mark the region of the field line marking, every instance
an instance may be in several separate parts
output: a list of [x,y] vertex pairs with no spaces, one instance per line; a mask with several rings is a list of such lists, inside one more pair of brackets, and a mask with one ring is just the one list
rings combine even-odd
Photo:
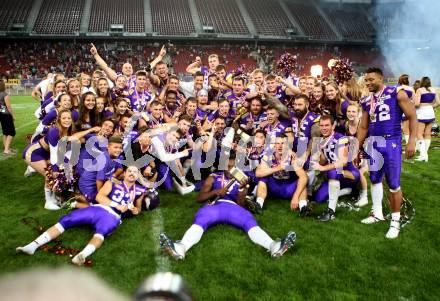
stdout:
[[153,240],[156,266],[156,272],[166,272],[170,270],[170,264],[168,256],[162,252],[161,248],[159,244],[159,234],[163,231],[164,225],[164,220],[162,215],[161,208],[157,208],[151,212],[152,216],[151,236]]

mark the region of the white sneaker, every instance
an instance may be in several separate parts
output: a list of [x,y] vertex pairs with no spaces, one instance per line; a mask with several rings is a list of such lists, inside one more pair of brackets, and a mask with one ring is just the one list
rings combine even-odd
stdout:
[[36,170],[29,165],[28,164],[26,171],[24,172],[24,176],[26,177],[30,177],[32,174],[36,172]]
[[392,220],[388,232],[387,232],[385,237],[389,239],[394,239],[398,237],[400,230],[400,223],[401,222]]
[[353,205],[357,207],[362,207],[368,204],[368,198],[366,197],[362,198],[359,198],[357,202]]
[[383,221],[386,220],[382,217],[383,218],[379,218],[375,216],[373,214],[368,217],[362,220],[361,219],[361,223],[366,224],[371,224]]
[[72,263],[78,266],[82,266],[85,262],[85,258],[83,254],[79,253],[74,257],[73,256]]

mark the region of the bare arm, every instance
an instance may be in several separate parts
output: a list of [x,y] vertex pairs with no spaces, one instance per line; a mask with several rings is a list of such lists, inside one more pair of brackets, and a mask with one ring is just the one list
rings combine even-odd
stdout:
[[163,45],[157,57],[151,62],[150,63],[151,69],[154,69],[158,62],[159,63],[161,61],[166,54],[166,52],[165,45]]
[[259,177],[266,177],[273,174],[275,172],[283,170],[283,166],[281,164],[277,166],[273,167],[269,167],[267,163],[263,161],[258,166],[255,172],[256,176]]
[[369,124],[369,116],[367,112],[363,112],[361,119],[361,120],[357,133],[357,138],[359,142],[359,147],[362,148],[366,138],[368,132]]
[[416,111],[414,105],[410,102],[406,92],[400,90],[397,97],[399,107],[400,107],[405,115],[409,119],[409,124],[410,136],[406,148],[405,153],[407,158],[411,158],[415,153],[415,144],[417,132],[417,120]]
[[99,204],[108,206],[113,207],[120,211],[121,212],[125,212],[127,209],[127,205],[120,205],[112,200],[107,196],[111,193],[112,189],[112,183],[111,181],[107,181],[99,191],[96,197],[96,200]]
[[201,59],[198,55],[196,58],[196,61],[187,66],[186,71],[188,73],[193,74],[198,71],[200,70],[201,63]]
[[[416,107],[420,106],[421,94],[421,93],[420,89],[418,89],[413,98],[414,103],[415,107]],[[406,117],[406,114],[405,115]]]
[[209,176],[204,183],[202,188],[196,199],[198,203],[199,202],[203,202],[207,200],[211,199],[219,195],[219,191],[223,189],[211,190],[214,180],[212,176]]
[[111,80],[115,82],[116,80],[117,75],[115,71],[108,66],[108,65],[101,57],[98,53],[98,52],[94,44],[92,42],[90,51],[99,67],[106,73],[110,80]]
[[6,95],[4,99],[5,100],[5,104],[8,111],[12,116],[15,121],[15,114],[13,112],[12,107],[10,102],[10,98],[9,95]]

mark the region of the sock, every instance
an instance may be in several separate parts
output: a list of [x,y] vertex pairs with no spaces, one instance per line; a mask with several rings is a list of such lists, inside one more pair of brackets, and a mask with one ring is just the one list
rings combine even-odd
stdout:
[[359,197],[359,199],[366,199],[367,197],[367,189],[361,189]]
[[376,184],[372,184],[371,189],[372,200],[373,206],[373,212],[374,216],[380,219],[383,219],[382,207],[383,191],[383,187],[382,183],[378,183]]
[[256,201],[261,207],[262,208],[263,208],[264,202],[265,200],[261,197],[257,197]]
[[339,191],[340,193],[340,182],[337,180],[329,180],[329,203],[328,207],[334,211],[335,211],[338,199]]
[[49,236],[48,232],[45,232],[42,234],[36,239],[27,245],[21,248],[22,251],[26,253],[31,255],[35,253],[36,249],[49,242],[51,239],[50,234]]
[[308,174],[308,180],[307,191],[308,195],[312,195],[313,185],[316,177],[315,172],[316,171],[309,171]]
[[421,157],[425,157],[426,153],[425,142],[424,140],[418,140],[419,152]]
[[51,189],[45,186],[44,189],[45,195],[45,199],[47,202],[51,202],[52,201],[51,198],[51,192],[53,191],[49,190]]
[[86,258],[95,252],[96,248],[95,246],[91,244],[87,244],[87,246],[79,253],[82,254],[84,258]]
[[183,175],[183,177],[179,177],[179,179],[182,185],[185,186],[186,186],[186,179]]
[[270,250],[270,247],[273,242],[273,241],[267,233],[258,226],[255,226],[248,231],[248,235],[252,242],[263,247],[268,250]]
[[404,138],[405,144],[408,144],[409,139],[409,135],[404,134],[403,136]]
[[425,144],[425,148],[426,154],[427,156],[431,143],[431,139],[424,139]]
[[351,194],[352,190],[351,188],[342,188],[344,189],[340,189],[338,194],[338,198],[339,197]]
[[180,243],[185,247],[185,252],[189,250],[191,247],[199,242],[204,232],[203,228],[199,225],[193,224],[185,233]]
[[300,200],[299,203],[299,209],[303,208],[303,207],[307,206],[307,200]]
[[400,222],[400,216],[401,216],[400,212],[393,212],[392,214],[391,212],[391,217],[392,221],[396,221]]

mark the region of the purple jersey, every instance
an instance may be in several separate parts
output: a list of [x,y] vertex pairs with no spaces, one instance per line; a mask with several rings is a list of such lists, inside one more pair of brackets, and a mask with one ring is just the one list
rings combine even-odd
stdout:
[[278,137],[286,132],[290,132],[291,130],[291,128],[285,123],[278,121],[273,125],[268,123],[264,129],[265,130],[267,135],[270,136]]
[[[282,170],[276,172],[269,176],[267,177],[270,177],[276,180],[293,182],[297,180],[298,178],[296,174],[296,172],[292,171]],[[265,155],[262,157],[262,161],[264,161],[270,168],[275,167],[280,165],[281,161],[277,159],[275,153],[271,154],[273,155]],[[285,161],[289,162],[288,166],[289,165],[291,165],[290,162],[292,161],[292,156],[288,156],[285,160]]]
[[240,95],[237,95],[231,91],[228,92],[224,94],[225,97],[229,102],[232,109],[235,110],[239,104],[242,104],[244,106],[248,106],[248,104],[246,100],[246,95],[249,93],[245,91]]
[[128,96],[127,97],[130,101],[130,108],[135,112],[139,112],[146,111],[147,106],[148,104],[153,98],[150,92],[145,90],[141,92],[139,92],[135,89],[131,89]]
[[287,100],[286,102],[287,96],[287,95],[285,91],[286,89],[286,87],[282,85],[278,85],[275,90],[274,92],[267,92],[270,94],[279,100],[280,100],[280,102],[286,105],[287,105]]
[[371,94],[362,100],[361,105],[364,113],[369,115],[370,122],[369,123],[369,136],[383,136],[387,138],[401,138],[401,125],[402,111],[398,103],[397,96],[402,87],[384,86],[383,90],[375,95]]
[[[135,183],[135,184],[130,187],[127,187],[124,182],[113,178],[111,179],[112,185],[112,190],[108,196],[111,200],[119,205],[123,205],[134,204],[134,201],[140,197],[146,192],[146,188],[142,186]],[[116,213],[121,214],[115,207],[111,207]]]
[[257,129],[260,127],[260,123],[267,120],[267,116],[266,112],[263,112],[258,115],[254,115],[250,112],[244,116],[241,120],[240,124],[246,126],[248,122],[252,120],[252,129]]
[[[212,176],[214,181],[213,182],[211,190],[221,189],[225,187],[230,180],[230,178],[226,177],[224,173],[214,173],[210,175]],[[230,187],[225,195],[221,197],[222,199],[229,200],[235,202],[239,201],[238,200],[238,196],[239,192],[238,189],[240,185],[237,181],[234,181],[234,182]]]
[[348,145],[348,138],[339,133],[335,132],[334,133],[334,134],[327,138],[320,138],[322,139],[320,145],[321,150],[328,163],[332,164],[336,162],[339,158],[339,154],[338,153],[339,149]]
[[296,116],[294,112],[291,113],[292,129],[295,138],[302,137],[307,137],[310,141],[311,137],[311,132],[312,126],[318,122],[319,122],[320,116],[320,115],[314,113],[309,111],[304,116],[301,120],[297,117]]

